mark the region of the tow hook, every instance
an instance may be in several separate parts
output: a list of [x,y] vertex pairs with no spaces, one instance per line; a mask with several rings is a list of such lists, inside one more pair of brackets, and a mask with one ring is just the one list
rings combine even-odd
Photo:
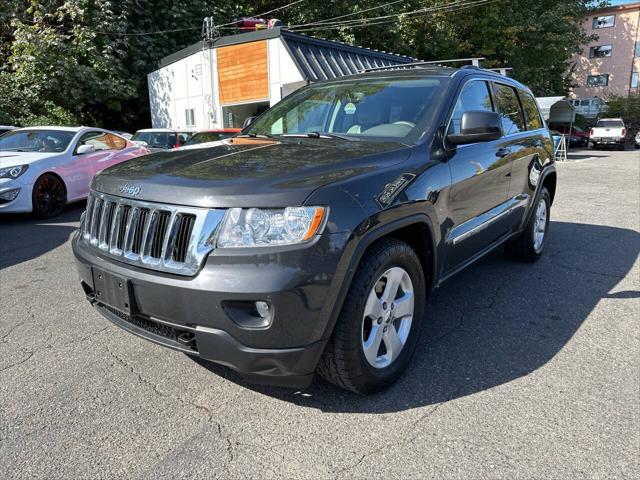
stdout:
[[177,337],[177,342],[186,347],[191,348],[195,345],[195,336],[193,333],[189,332],[181,332]]

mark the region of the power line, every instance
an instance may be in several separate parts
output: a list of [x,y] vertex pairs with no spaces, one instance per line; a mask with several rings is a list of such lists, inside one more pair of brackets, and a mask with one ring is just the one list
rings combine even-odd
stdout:
[[352,16],[362,14],[366,12],[382,8],[406,1],[407,0],[396,0],[391,2],[381,5],[373,7],[356,12],[326,19],[315,22],[311,22],[303,25],[309,26],[312,25],[328,23],[332,20],[335,20]]
[[374,17],[370,17],[329,23],[317,25],[317,23],[303,24],[291,27],[291,31],[300,32],[329,30],[339,28],[354,28],[393,23],[404,18],[412,19],[426,16],[428,14],[443,12],[452,12],[490,4],[500,0],[476,0],[467,2],[459,1],[453,2],[447,5],[442,5],[438,7],[429,7],[408,12],[403,12],[396,14]]
[[[318,25],[318,27],[335,26],[335,27],[362,24],[370,25],[374,22],[387,19],[414,16],[423,16],[428,13],[433,13],[454,11],[483,5],[487,3],[491,3],[499,0],[457,0],[448,4],[431,7],[427,7],[411,11],[374,17],[367,17],[359,19],[346,20]],[[313,24],[304,24],[291,27],[294,30],[300,31],[301,28],[305,28],[305,30],[314,30]],[[311,28],[306,28],[308,26]]]
[[[87,27],[77,26],[87,32],[100,35],[123,36],[148,36],[186,31],[202,30],[202,26],[194,27],[188,27],[176,29],[171,29],[147,32],[112,32],[87,29]],[[302,2],[306,0],[297,0],[288,4],[257,15],[256,16],[260,17],[289,7]],[[74,32],[76,29],[67,27],[55,25],[43,24],[46,26],[59,29],[69,32]],[[216,29],[227,29],[228,26],[235,25],[236,21],[213,27]],[[40,22],[29,20],[22,20],[24,22],[39,26]]]
[[[252,16],[257,18],[262,17],[271,13],[288,8],[294,5],[302,2],[306,0],[297,0],[286,5],[258,14]],[[222,24],[215,28],[218,28],[236,24],[236,23],[237,22],[233,21],[225,24]]]
[[[124,36],[139,36],[154,35],[168,33],[181,32],[179,31],[197,30],[202,27],[190,27],[149,32],[112,32],[92,30],[86,28],[80,25],[79,24],[76,28],[80,28],[85,31],[91,33],[103,35]],[[71,28],[59,25],[52,25],[45,23],[42,25],[70,32],[74,32],[75,28]],[[35,25],[40,25],[40,22],[28,20],[20,20],[23,22]]]

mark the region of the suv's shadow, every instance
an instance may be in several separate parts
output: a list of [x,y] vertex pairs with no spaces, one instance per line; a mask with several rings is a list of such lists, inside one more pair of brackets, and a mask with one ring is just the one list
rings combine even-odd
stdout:
[[232,381],[267,395],[325,411],[379,413],[402,410],[437,403],[494,387],[526,375],[541,367],[556,355],[572,337],[601,298],[636,298],[639,292],[630,291],[611,292],[633,266],[640,250],[640,235],[632,230],[585,224],[552,222],[544,257],[534,265],[513,262],[496,253],[450,280],[432,295],[428,305],[427,324],[413,360],[404,376],[388,391],[369,397],[363,397],[340,390],[317,378],[309,389],[302,392],[284,389],[249,385],[236,374],[222,367],[199,360],[200,364]]
[[60,216],[44,220],[35,218],[30,214],[4,214],[0,216],[0,270],[38,257],[58,247],[66,242],[71,234],[78,227],[67,225],[71,223],[78,222],[87,202],[82,201],[68,205]]

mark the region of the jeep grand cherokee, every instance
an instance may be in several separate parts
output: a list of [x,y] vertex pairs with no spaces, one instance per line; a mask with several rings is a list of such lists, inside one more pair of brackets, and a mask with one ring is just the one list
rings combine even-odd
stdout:
[[359,393],[373,393],[392,384],[407,367],[424,324],[427,294],[449,277],[501,245],[512,256],[533,262],[543,253],[556,181],[551,138],[530,90],[515,81],[477,68],[450,69],[413,67],[373,71],[307,86],[288,96],[252,122],[238,136],[212,148],[156,153],[107,169],[94,178],[87,209],[73,243],[82,286],[89,301],[111,322],[146,339],[235,369],[251,381],[298,387],[308,385],[315,371],[332,383]]

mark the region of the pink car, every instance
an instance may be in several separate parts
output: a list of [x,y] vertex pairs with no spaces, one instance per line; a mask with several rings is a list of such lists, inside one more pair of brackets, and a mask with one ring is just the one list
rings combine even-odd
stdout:
[[110,166],[148,153],[146,149],[112,132],[103,129],[86,127],[30,127],[15,129],[0,136],[0,213],[9,212],[32,212],[41,217],[51,217],[59,215],[67,203],[86,198],[89,191],[89,186],[94,175]]

